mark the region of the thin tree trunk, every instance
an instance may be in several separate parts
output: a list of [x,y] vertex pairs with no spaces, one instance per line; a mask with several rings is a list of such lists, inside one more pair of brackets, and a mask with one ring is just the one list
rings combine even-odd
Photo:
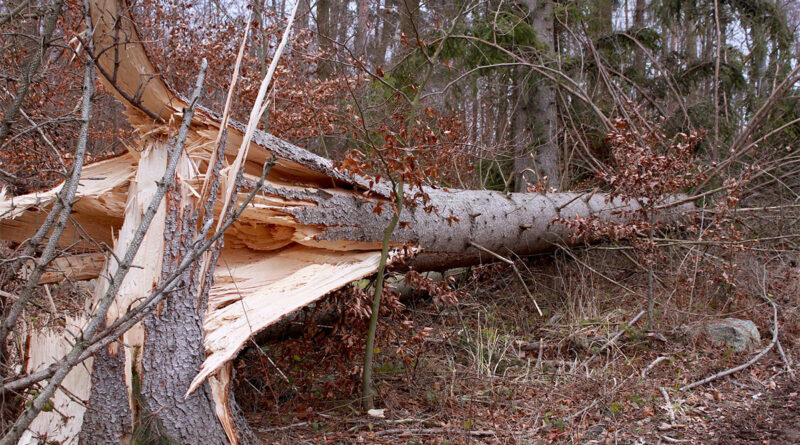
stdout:
[[357,0],[357,15],[354,45],[354,55],[361,57],[367,53],[367,36],[370,30],[369,23],[369,0]]
[[333,57],[332,50],[333,46],[331,40],[335,37],[331,35],[330,8],[330,0],[318,0],[316,4],[317,12],[317,24],[318,44],[320,49],[324,54],[319,63],[318,74],[319,78],[323,80],[327,79],[332,73],[333,67],[331,59]]
[[[635,0],[635,3],[633,19],[633,28],[637,33],[645,27],[645,12],[647,5],[647,0]],[[634,52],[634,71],[639,81],[643,80],[645,76],[645,64],[646,58],[641,48],[637,45]]]
[[299,2],[297,14],[298,28],[303,30],[308,29],[309,24],[310,6],[309,2],[312,0],[297,0]]
[[[517,76],[516,90],[518,97],[514,118],[514,131],[517,148],[514,159],[514,169],[515,191],[524,192],[529,185],[535,185],[542,179],[548,188],[559,188],[559,150],[556,142],[557,120],[555,104],[555,85],[544,79],[540,79],[533,86],[526,76]],[[553,0],[525,0],[530,14],[529,19],[537,34],[537,40],[542,43],[543,50],[539,59],[546,64],[550,58],[554,47],[553,8]]]
[[376,49],[373,63],[374,63],[381,67],[386,61],[386,56],[389,48],[393,43],[394,32],[396,28],[393,14],[396,12],[398,0],[384,0],[384,5],[380,15],[381,19],[381,28],[380,39],[376,45]]

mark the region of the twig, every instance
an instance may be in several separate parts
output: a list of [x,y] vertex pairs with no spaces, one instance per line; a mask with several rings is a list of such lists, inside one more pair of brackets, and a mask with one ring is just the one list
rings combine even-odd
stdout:
[[618,332],[584,363],[584,366],[586,366],[607,348],[611,345],[623,334],[644,315],[646,311],[642,309],[635,317],[629,321],[623,329]]
[[458,434],[464,434],[476,437],[497,436],[496,432],[492,430],[477,430],[465,431],[441,428],[427,428],[417,429],[395,428],[375,432],[376,436],[383,436],[392,434],[405,433],[409,434],[426,435]]
[[480,250],[493,256],[503,262],[511,266],[515,273],[523,288],[529,297],[533,302],[539,315],[544,316],[535,298],[530,291],[521,274],[516,266],[515,262],[492,251],[474,242],[470,241],[470,245]]
[[669,357],[663,356],[661,356],[657,358],[652,362],[644,369],[643,369],[641,373],[641,377],[644,378],[646,377],[646,373],[648,372],[659,363],[662,361],[667,359]]
[[49,288],[49,285],[45,284],[44,286],[45,294],[47,298],[51,315],[56,316],[57,312],[57,309],[53,298]]
[[776,343],[776,345],[778,350],[789,374],[792,380],[796,379],[794,371],[792,367],[792,363],[791,359],[785,353],[779,340]]
[[588,264],[582,261],[573,253],[571,249],[559,244],[558,246],[561,250],[569,255],[572,259],[604,279],[613,284],[618,286],[623,289],[632,294],[636,294],[637,292],[608,276],[597,270]]
[[257,431],[266,433],[267,432],[284,431],[290,429],[303,426],[308,425],[308,422],[301,422],[285,426],[268,428],[257,427],[255,428]]
[[10,20],[20,12],[26,7],[28,6],[29,2],[28,0],[24,0],[18,4],[15,8],[5,15],[0,16],[0,26],[2,26]]
[[675,414],[674,410],[672,406],[672,403],[666,390],[664,387],[660,387],[659,389],[666,402],[665,407],[672,422],[675,422]]
[[661,438],[665,441],[671,443],[685,443],[690,442],[689,440],[681,439],[676,439],[669,436],[664,435],[660,435]]

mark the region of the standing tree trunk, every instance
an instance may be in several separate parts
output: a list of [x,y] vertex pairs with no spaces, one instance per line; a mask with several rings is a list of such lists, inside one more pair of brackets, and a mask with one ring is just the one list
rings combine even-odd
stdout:
[[[645,12],[647,5],[647,0],[635,0],[634,14],[633,19],[633,27],[636,33],[643,29],[645,25]],[[637,78],[636,80],[640,81],[644,80],[645,74],[646,58],[641,48],[637,45],[634,52],[634,72]]]
[[309,2],[312,0],[296,0],[299,2],[297,14],[297,28],[304,30],[308,29],[309,23],[309,17],[311,8]]
[[318,77],[323,80],[329,78],[333,71],[333,64],[331,59],[333,55],[332,51],[333,47],[331,40],[335,37],[331,34],[330,7],[330,0],[319,0],[316,2],[317,16],[317,33],[319,49],[323,52],[323,58],[319,61]]
[[376,43],[373,58],[373,63],[381,67],[386,61],[386,56],[389,48],[393,43],[393,38],[396,28],[394,18],[396,12],[398,0],[384,0],[382,9],[379,14],[381,24],[379,41]]
[[354,45],[354,55],[357,57],[362,57],[367,54],[367,36],[370,32],[369,19],[369,0],[357,0],[356,4],[357,10],[357,15]]
[[[556,139],[557,126],[555,96],[555,86],[549,80],[535,76],[533,83],[526,74],[517,77],[517,102],[514,115],[514,131],[516,148],[514,164],[515,191],[526,192],[528,185],[536,185],[541,179],[548,188],[559,188],[559,149]],[[525,0],[528,9],[530,22],[536,32],[537,40],[540,44],[539,60],[546,65],[551,58],[554,46],[553,7],[553,0]]]

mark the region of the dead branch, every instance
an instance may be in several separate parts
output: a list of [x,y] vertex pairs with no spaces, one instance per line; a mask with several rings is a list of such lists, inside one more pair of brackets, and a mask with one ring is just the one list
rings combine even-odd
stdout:
[[758,361],[776,345],[778,340],[778,312],[776,304],[765,294],[762,297],[772,306],[774,314],[773,315],[774,320],[773,327],[773,336],[772,340],[768,346],[762,350],[754,357],[745,363],[736,367],[728,369],[713,375],[686,385],[680,388],[681,391],[685,391],[705,384],[715,380],[735,373],[747,368]]

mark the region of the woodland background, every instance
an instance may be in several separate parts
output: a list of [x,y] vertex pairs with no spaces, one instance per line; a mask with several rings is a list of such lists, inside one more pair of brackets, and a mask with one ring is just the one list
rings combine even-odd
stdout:
[[[384,308],[377,358],[378,391],[388,419],[365,419],[355,403],[369,302],[362,283],[329,297],[316,308],[333,308],[339,316],[321,321],[310,310],[294,330],[243,351],[237,363],[238,400],[268,441],[456,441],[525,441],[647,440],[797,440],[794,359],[799,352],[797,226],[800,216],[800,64],[800,2],[781,0],[649,0],[549,1],[301,0],[292,40],[276,71],[275,97],[260,127],[355,171],[379,177],[401,171],[414,184],[507,191],[600,190],[630,199],[683,192],[702,210],[687,224],[667,232],[643,215],[638,223],[619,228],[590,221],[570,221],[589,236],[601,235],[610,241],[531,258],[514,258],[546,315],[540,318],[506,263],[449,271],[444,277],[411,277],[413,291],[396,283]],[[0,182],[9,196],[51,187],[67,172],[78,135],[82,72],[79,49],[83,23],[82,3],[71,0],[4,0],[0,10]],[[284,28],[292,1],[134,1],[135,18],[161,73],[179,92],[190,93],[202,57],[210,61],[203,106],[222,110],[243,29],[251,26],[233,117],[244,121]],[[774,351],[743,373],[694,394],[678,393],[675,388],[746,361],[750,356],[713,346],[686,333],[695,322],[730,316],[754,320],[765,338],[772,338],[772,311],[765,297],[779,307],[781,355]],[[96,161],[122,152],[134,143],[120,105],[99,86],[90,131],[90,158]],[[84,304],[79,283],[48,287],[58,311],[72,311]],[[651,301],[648,329],[625,325]],[[0,271],[0,286],[12,290],[16,278]],[[602,347],[620,328],[625,332],[613,347]],[[394,149],[388,163],[376,161],[386,148]],[[660,357],[667,357],[644,376],[641,371]],[[11,258],[15,246],[2,246]]]

